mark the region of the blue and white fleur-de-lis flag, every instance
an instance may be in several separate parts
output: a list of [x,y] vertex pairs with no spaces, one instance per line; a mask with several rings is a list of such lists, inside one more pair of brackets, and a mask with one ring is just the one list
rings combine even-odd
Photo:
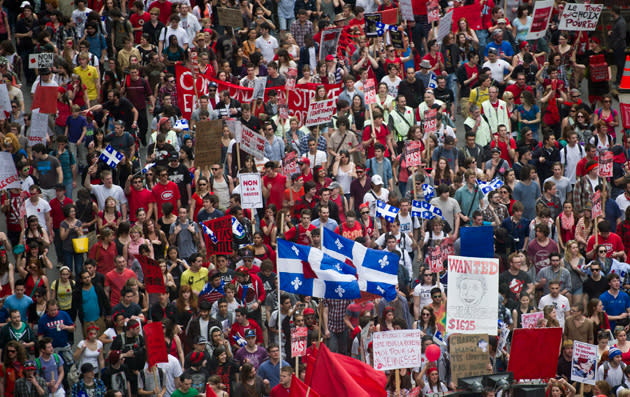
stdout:
[[397,275],[399,258],[396,254],[387,251],[370,249],[359,243],[351,240],[333,232],[327,228],[323,228],[322,247],[323,252],[328,255],[345,263],[350,264],[355,268],[358,276],[359,290],[382,296],[390,301],[395,299],[397,293],[395,288],[398,281]]
[[411,215],[414,216],[429,220],[435,217],[439,217],[444,219],[441,209],[436,207],[432,205],[427,201],[423,201],[413,200],[412,202]]
[[434,197],[435,197],[435,191],[434,187],[430,184],[422,184],[422,190],[425,202],[426,201],[427,201]]
[[478,179],[477,182],[480,188],[482,193],[485,195],[492,191],[496,190],[503,186],[504,182],[500,179],[496,178],[489,182],[486,182]]
[[215,245],[216,244],[218,243],[218,239],[215,233],[208,227],[205,224],[201,223],[200,224],[203,231]]
[[429,81],[428,88],[433,89],[437,88],[437,76],[434,72],[430,72],[430,77]]
[[188,120],[182,118],[177,120],[174,126],[175,129],[181,129],[179,130],[189,131],[190,129]]
[[377,22],[376,23],[376,30],[378,37],[383,36],[384,32],[388,30],[390,31],[397,32],[399,28],[395,25],[390,25],[379,21]]
[[324,253],[323,251],[313,247],[293,243],[282,239],[278,239],[277,266],[280,289],[287,292],[322,298],[335,299],[355,299],[360,297],[360,292],[356,269],[349,265]]
[[107,147],[100,153],[99,159],[103,161],[112,168],[116,168],[119,162],[122,161],[124,155],[114,149],[111,145],[107,145]]
[[394,222],[395,219],[400,210],[399,208],[393,206],[388,204],[381,200],[377,200],[376,205],[376,216],[382,218],[383,218],[389,222]]
[[141,171],[142,174],[146,174],[150,169],[156,165],[156,163],[147,163],[143,168]]
[[233,235],[239,239],[245,237],[245,231],[241,223],[233,216],[232,217],[232,231]]

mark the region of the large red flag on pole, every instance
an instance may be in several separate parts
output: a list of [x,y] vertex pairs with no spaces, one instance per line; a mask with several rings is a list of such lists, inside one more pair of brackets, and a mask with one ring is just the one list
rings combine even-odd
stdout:
[[292,379],[290,389],[289,397],[320,397],[320,395],[309,386],[307,385],[294,375],[292,375]]
[[168,356],[166,348],[164,333],[161,322],[153,322],[144,326],[143,330],[145,338],[145,343],[147,351],[147,359],[149,368],[161,362],[168,362]]

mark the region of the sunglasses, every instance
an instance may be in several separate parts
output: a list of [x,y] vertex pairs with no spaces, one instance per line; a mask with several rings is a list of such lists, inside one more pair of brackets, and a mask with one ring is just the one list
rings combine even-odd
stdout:
[[16,350],[7,350],[7,353],[16,353]]
[[435,295],[433,296],[431,297],[433,298],[441,298],[441,295]]
[[604,250],[599,250],[598,253],[605,253],[608,251]]
[[591,271],[594,272],[598,272],[601,270],[598,268],[591,268]]
[[367,212],[361,212],[361,215],[365,215],[369,214],[369,211],[365,211]]
[[213,168],[210,170],[216,171],[220,170],[220,168]]

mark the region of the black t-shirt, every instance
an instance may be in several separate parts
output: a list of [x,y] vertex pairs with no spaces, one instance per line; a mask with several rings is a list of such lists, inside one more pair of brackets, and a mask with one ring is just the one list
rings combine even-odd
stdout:
[[109,111],[111,116],[116,120],[121,120],[125,122],[126,130],[131,130],[134,119],[133,114],[134,105],[127,99],[122,96],[118,105],[115,104],[113,100],[103,103],[103,108]]
[[515,66],[511,76],[516,76],[520,73],[523,73],[525,76],[527,86],[536,86],[536,73],[538,72],[538,68],[533,64],[532,64],[527,68],[522,64]]
[[180,163],[176,168],[169,166],[167,170],[169,175],[169,180],[176,183],[180,191],[181,201],[183,207],[187,207],[189,199],[186,187],[192,183],[192,178],[190,172],[184,165]]
[[192,381],[192,387],[199,391],[200,390],[205,390],[206,379],[210,376],[207,370],[203,368],[196,370],[192,368],[189,368],[185,370],[183,375],[189,375]]
[[517,307],[519,303],[519,297],[522,292],[527,290],[527,284],[532,283],[532,281],[529,275],[523,271],[519,270],[519,274],[514,275],[508,271],[506,271],[500,274],[499,284],[507,284],[509,291],[506,304],[504,305],[510,309],[513,309]]
[[590,299],[594,298],[598,298],[603,293],[608,290],[609,287],[608,282],[605,277],[601,277],[599,281],[595,281],[590,277],[584,281],[583,286],[583,293],[587,295]]
[[130,380],[132,375],[128,368],[124,363],[118,369],[114,368],[109,365],[103,369],[101,376],[103,381],[105,385],[108,390],[113,390],[122,392],[122,396],[127,395],[127,380]]
[[141,335],[130,337],[128,337],[125,332],[114,338],[111,346],[111,350],[118,350],[124,353],[133,350],[135,354],[134,357],[129,357],[124,360],[130,370],[142,370],[146,360],[146,350],[143,338]]

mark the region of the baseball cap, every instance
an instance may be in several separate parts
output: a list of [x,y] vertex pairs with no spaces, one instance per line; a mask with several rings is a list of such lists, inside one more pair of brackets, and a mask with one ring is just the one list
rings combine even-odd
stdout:
[[331,54],[330,54],[326,56],[325,59],[327,61],[333,61],[335,60],[335,56]]
[[158,128],[163,124],[168,121],[169,121],[169,118],[165,117],[164,117],[160,118],[160,119],[158,123]]
[[297,163],[300,164],[306,164],[310,166],[310,160],[306,157],[301,158]]
[[256,331],[253,329],[247,329],[245,332],[245,338],[254,337],[256,337]]
[[373,175],[371,179],[371,183],[375,185],[383,185],[383,181],[381,176],[379,175]]
[[39,74],[42,75],[48,75],[52,73],[50,69],[51,68],[40,68],[39,70]]
[[169,161],[178,161],[179,159],[179,154],[176,152],[172,152],[170,153],[169,154],[169,158],[168,156]]
[[207,343],[207,339],[204,337],[200,335],[199,335],[195,337],[193,343],[196,344],[203,344]]
[[29,360],[25,362],[23,368],[25,370],[36,370],[37,368],[35,361],[31,360]]
[[235,273],[240,274],[246,275],[249,274],[249,269],[245,266],[241,266],[236,269]]
[[303,315],[314,315],[315,313],[314,309],[309,307],[305,309],[304,308]]

